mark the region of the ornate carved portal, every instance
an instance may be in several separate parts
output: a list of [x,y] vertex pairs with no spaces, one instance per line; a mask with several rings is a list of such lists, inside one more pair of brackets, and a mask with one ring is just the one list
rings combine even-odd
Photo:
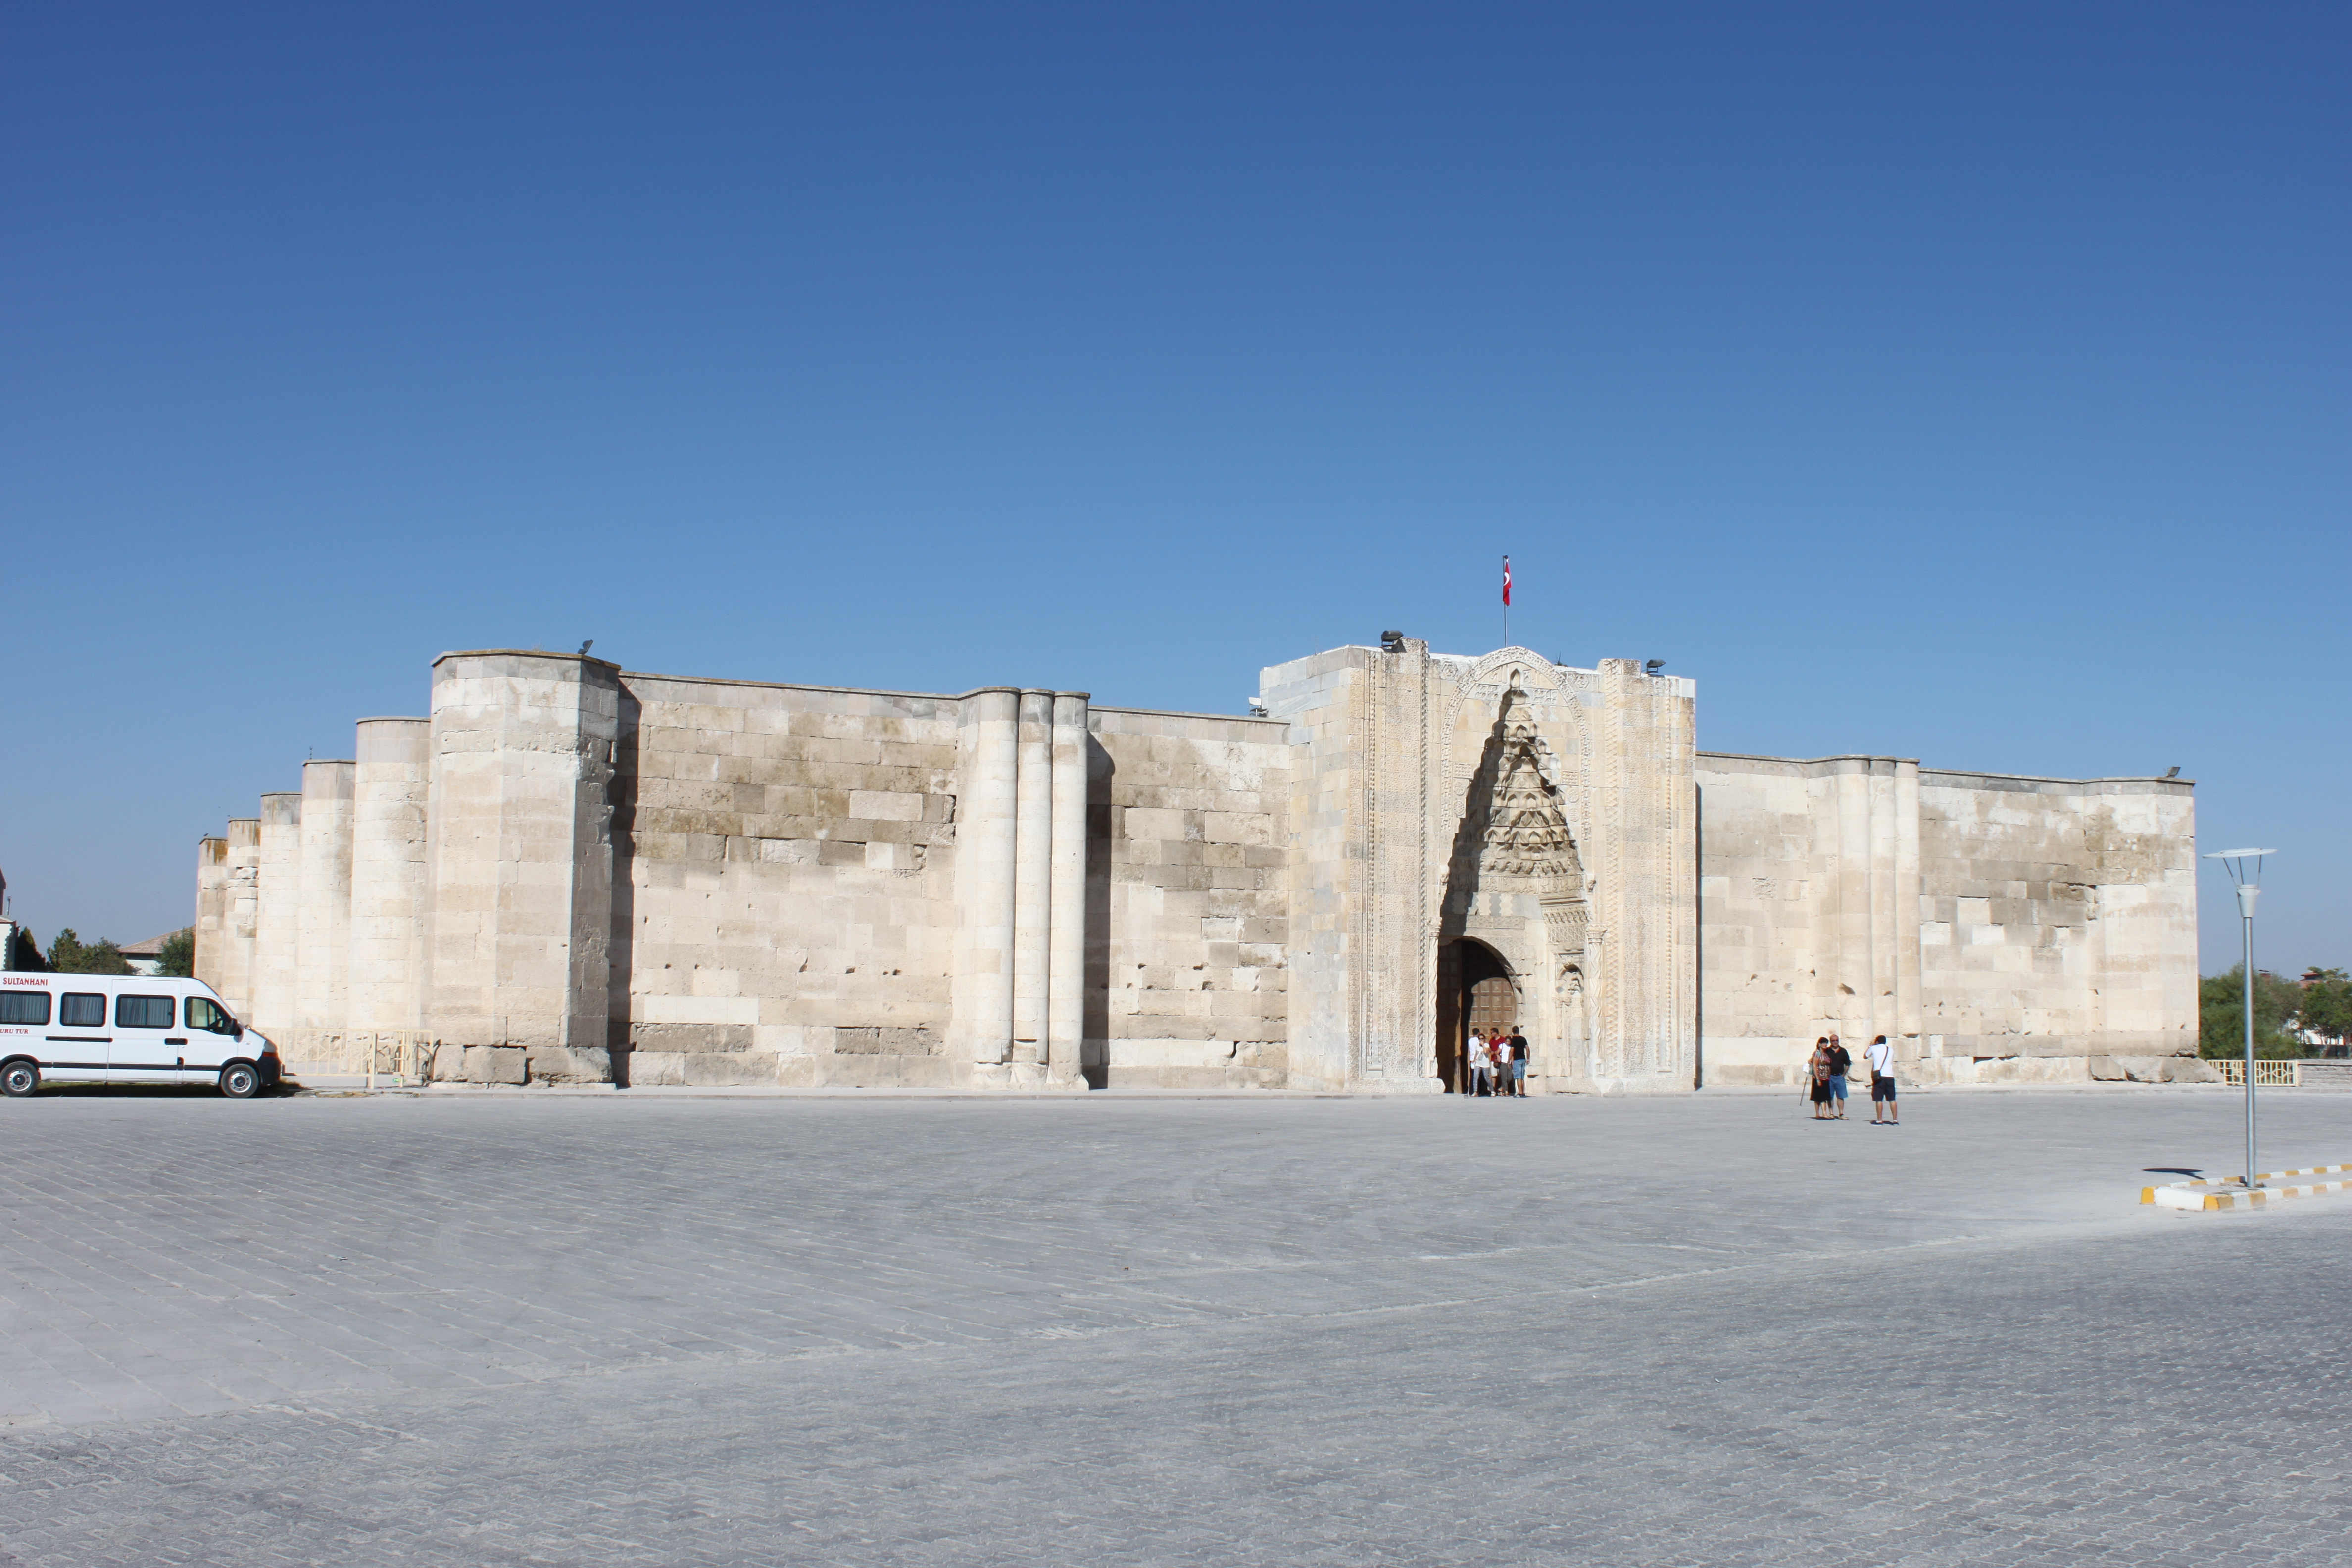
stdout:
[[1559,774],[1514,673],[1467,792],[1448,868],[1440,913],[1439,1074],[1450,1089],[1455,1088],[1480,954],[1496,975],[1518,977],[1512,1019],[1529,1035],[1536,1058],[1530,1070],[1548,1076],[1586,1076],[1591,1072],[1585,962],[1591,888],[1567,818]]

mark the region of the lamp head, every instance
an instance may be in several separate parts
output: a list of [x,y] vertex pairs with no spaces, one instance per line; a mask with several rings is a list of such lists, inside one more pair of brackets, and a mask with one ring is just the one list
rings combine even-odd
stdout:
[[2253,903],[2248,896],[2248,889],[2259,890],[2263,858],[2277,851],[2270,848],[2238,848],[2209,853],[2201,858],[2222,861],[2234,885],[2239,889],[2242,910],[2251,918]]

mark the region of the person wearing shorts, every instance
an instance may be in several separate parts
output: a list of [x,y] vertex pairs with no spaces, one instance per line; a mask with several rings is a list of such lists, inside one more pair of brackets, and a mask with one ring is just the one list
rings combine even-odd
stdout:
[[1880,1124],[1882,1104],[1885,1112],[1885,1125],[1898,1124],[1895,1082],[1892,1073],[1892,1049],[1885,1035],[1880,1035],[1866,1050],[1864,1054],[1872,1070],[1871,1095],[1873,1106],[1873,1124]]
[[1843,1046],[1837,1034],[1828,1037],[1831,1070],[1828,1088],[1836,1107],[1833,1119],[1844,1120],[1852,1058]]
[[1509,1068],[1512,1085],[1511,1091],[1514,1097],[1524,1098],[1529,1051],[1528,1043],[1522,1033],[1515,1026],[1508,1039]]

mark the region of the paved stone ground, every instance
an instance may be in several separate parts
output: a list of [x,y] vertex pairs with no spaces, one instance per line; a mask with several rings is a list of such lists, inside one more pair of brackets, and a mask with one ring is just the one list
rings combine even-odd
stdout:
[[[0,1106],[0,1563],[865,1563],[2340,1564],[2352,1558],[2352,1389],[2344,1357],[2352,1198],[2250,1215],[2160,1215],[2136,1204],[2147,1166],[2234,1172],[2235,1100],[2214,1092],[1917,1094],[1902,1129],[1811,1124],[1791,1094],[1658,1101],[873,1101],[207,1098],[95,1092]],[[2266,1165],[2352,1160],[2352,1096],[2268,1097]]]

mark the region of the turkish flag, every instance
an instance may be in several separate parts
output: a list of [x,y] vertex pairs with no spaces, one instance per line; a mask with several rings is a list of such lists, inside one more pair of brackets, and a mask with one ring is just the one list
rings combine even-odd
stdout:
[[1506,608],[1511,604],[1512,579],[1509,558],[1507,554],[1503,559],[1502,602]]

